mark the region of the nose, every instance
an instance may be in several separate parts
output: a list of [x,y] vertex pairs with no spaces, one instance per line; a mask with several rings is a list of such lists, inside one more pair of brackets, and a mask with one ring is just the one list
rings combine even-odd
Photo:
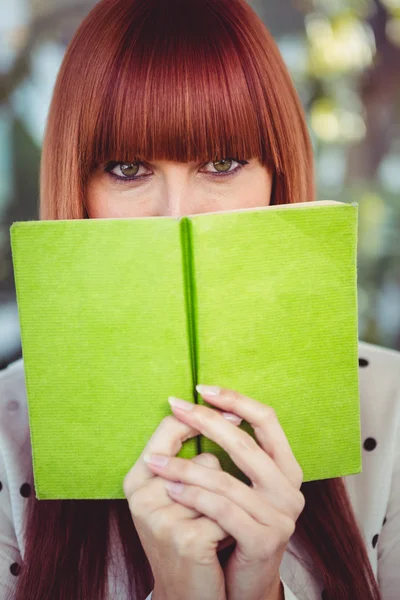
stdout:
[[194,194],[195,190],[191,182],[190,170],[188,164],[178,163],[174,163],[167,166],[164,170],[163,176],[160,181],[159,197],[160,203],[160,208],[159,212],[161,216],[180,217],[190,214],[191,210],[190,206],[194,206],[195,201]]

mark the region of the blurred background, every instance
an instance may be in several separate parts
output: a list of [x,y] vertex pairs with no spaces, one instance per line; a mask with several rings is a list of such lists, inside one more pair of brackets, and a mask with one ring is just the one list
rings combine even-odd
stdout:
[[[359,203],[358,293],[359,311],[359,338],[365,341],[400,350],[400,0],[249,0],[276,39],[296,85],[306,111],[316,156],[318,199],[331,199]],[[54,82],[67,45],[80,22],[96,2],[92,0],[0,0],[0,368],[20,355],[20,340],[9,241],[9,228],[13,221],[37,219],[39,165],[43,133]]]

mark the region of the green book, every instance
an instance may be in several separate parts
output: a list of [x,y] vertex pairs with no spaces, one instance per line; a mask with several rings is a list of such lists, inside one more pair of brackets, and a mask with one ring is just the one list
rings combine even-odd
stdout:
[[[274,407],[307,481],[355,474],[361,471],[360,416],[358,370],[357,254],[358,204],[321,201],[196,215],[182,218],[167,217],[17,222],[10,228],[26,381],[36,497],[40,499],[124,499],[123,480],[162,419],[171,412],[167,399],[170,395],[203,404],[194,387],[198,383],[227,387]],[[201,452],[216,453],[224,470],[247,483],[248,479],[216,443],[201,435],[185,442],[178,456],[190,458]],[[240,427],[256,438],[252,427],[244,420]]]

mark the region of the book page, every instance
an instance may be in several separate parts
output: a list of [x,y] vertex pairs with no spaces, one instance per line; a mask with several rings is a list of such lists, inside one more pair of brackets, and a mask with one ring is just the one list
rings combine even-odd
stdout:
[[[41,499],[125,498],[121,483],[163,418],[171,413],[167,399],[170,394],[190,399],[193,389],[185,299],[185,290],[179,222],[175,220],[122,219],[26,222],[12,227],[13,252],[32,440],[36,494]],[[196,454],[196,438],[185,444],[181,455],[191,457]]]
[[[361,468],[358,380],[358,337],[356,251],[357,241],[357,206],[335,203],[318,207],[294,206],[289,210],[266,210],[195,216],[190,219],[193,242],[193,275],[195,303],[197,374],[199,382],[233,389],[274,408],[303,471],[305,481],[342,476],[359,472]],[[223,450],[206,438],[201,437],[201,451],[216,453],[225,469],[239,477],[244,477]],[[251,426],[245,423],[240,426],[252,434]]]

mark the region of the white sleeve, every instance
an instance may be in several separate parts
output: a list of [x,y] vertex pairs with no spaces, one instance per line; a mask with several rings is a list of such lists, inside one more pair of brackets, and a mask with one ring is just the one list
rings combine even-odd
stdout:
[[151,600],[152,598],[153,591],[152,590],[148,596],[147,596],[145,600]]
[[24,408],[24,375],[22,362],[18,362],[0,372],[0,600],[14,598],[17,583],[22,564],[21,543],[23,538],[24,508],[27,498],[21,494],[21,483],[29,481],[26,477],[28,471],[26,467],[31,461],[28,449],[29,433],[27,412]]
[[281,580],[283,585],[284,591],[284,599],[287,600],[297,600],[297,598],[283,580]]
[[17,579],[21,565],[21,557],[18,546],[12,515],[9,491],[6,470],[5,472],[3,457],[0,450],[0,548],[0,600],[5,600],[15,589]]
[[[399,596],[400,582],[400,476],[400,423],[398,423],[396,440],[395,441],[395,456],[391,482],[391,489],[386,514],[386,518],[379,537],[378,552],[378,582],[382,600],[398,600]],[[397,398],[398,406],[400,408],[400,383],[399,385]]]

